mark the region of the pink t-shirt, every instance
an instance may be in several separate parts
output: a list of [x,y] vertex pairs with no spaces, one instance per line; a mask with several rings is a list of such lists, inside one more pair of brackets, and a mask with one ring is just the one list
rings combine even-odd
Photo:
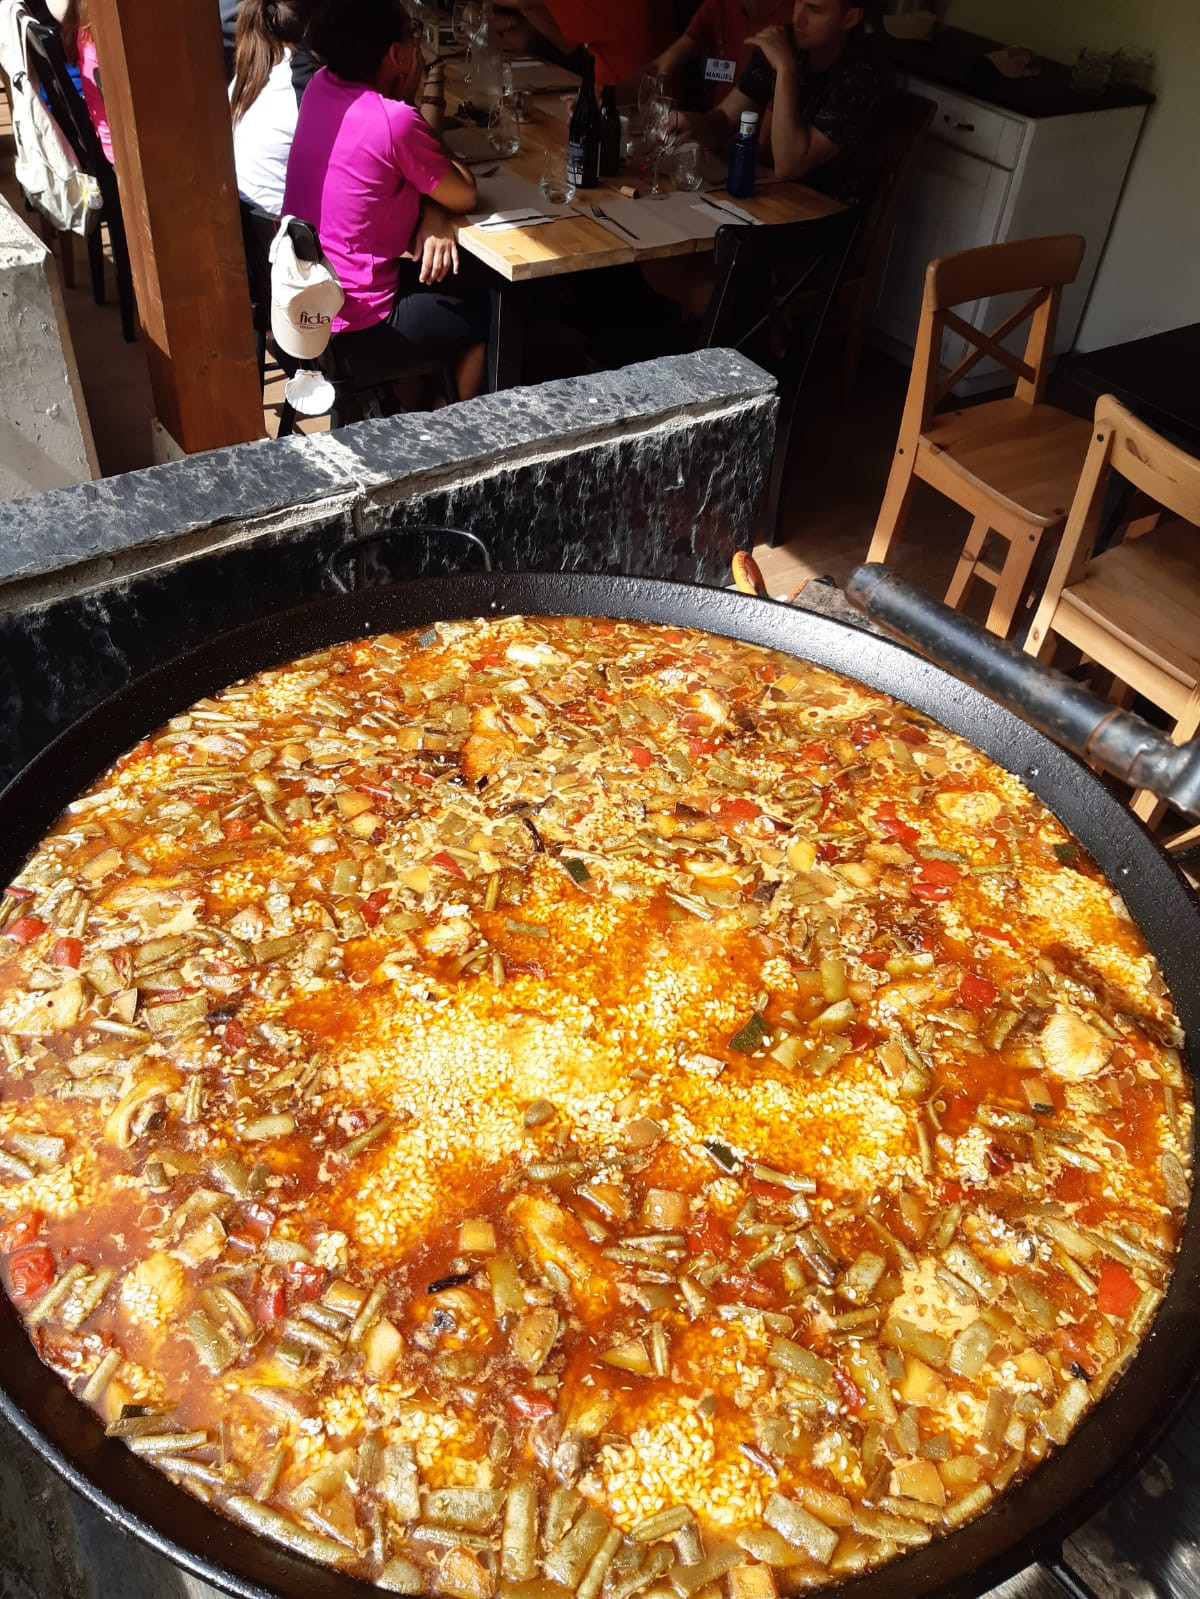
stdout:
[[387,320],[399,280],[399,260],[409,248],[419,219],[420,197],[433,191],[445,175],[450,157],[413,106],[385,98],[375,90],[342,80],[324,67],[315,74],[304,93],[288,164],[282,212],[313,224],[345,293],[345,304],[333,323],[333,332],[360,330]]
[[113,151],[110,127],[98,80],[99,73],[96,46],[90,30],[81,29],[77,37],[77,45],[82,92],[86,108],[105,155],[111,164],[113,158]]

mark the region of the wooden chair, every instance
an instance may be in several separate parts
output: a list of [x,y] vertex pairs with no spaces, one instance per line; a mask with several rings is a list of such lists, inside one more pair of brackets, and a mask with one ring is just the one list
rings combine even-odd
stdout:
[[825,217],[767,227],[736,224],[719,228],[713,244],[717,278],[698,341],[700,348],[728,347],[746,354],[774,373],[779,382],[780,400],[773,457],[764,516],[764,536],[771,547],[777,543],[784,477],[793,425],[804,380],[861,222],[856,211],[844,210]]
[[896,90],[887,96],[881,111],[875,180],[857,241],[839,288],[836,304],[826,330],[830,336],[844,339],[839,387],[843,403],[848,405],[853,397],[866,327],[893,235],[900,206],[913,171],[916,153],[924,135],[937,110],[935,102],[906,90]]
[[[892,467],[867,560],[886,563],[904,525],[918,477],[973,514],[973,522],[945,598],[952,607],[960,605],[973,578],[980,577],[996,589],[986,625],[1005,638],[1010,633],[1042,534],[1063,525],[1090,438],[1089,423],[1043,403],[1062,288],[1076,278],[1086,242],[1079,236],[1069,235],[1008,243],[963,252],[929,263],[912,372]],[[1016,392],[1009,397],[935,415],[936,407],[985,355],[1017,376]],[[997,327],[986,333],[957,314],[954,307],[1011,293],[1027,296]],[[946,333],[956,334],[968,347],[966,355],[943,379],[940,375],[941,346]],[[998,569],[980,559],[990,531],[1007,541],[1008,549]],[[1023,359],[1016,356],[1002,343],[1028,320],[1029,328]]]
[[[1136,693],[1161,709],[1173,722],[1171,738],[1179,744],[1195,736],[1200,728],[1200,478],[1200,461],[1167,442],[1106,394],[1097,403],[1091,442],[1054,566],[1030,628],[1025,649],[1047,662],[1061,637],[1118,680],[1117,700],[1123,703]],[[1167,520],[1135,537],[1132,524],[1123,541],[1096,553],[1107,486],[1113,471],[1169,514]],[[1167,807],[1146,789],[1134,794],[1132,808],[1149,826],[1158,823]]]

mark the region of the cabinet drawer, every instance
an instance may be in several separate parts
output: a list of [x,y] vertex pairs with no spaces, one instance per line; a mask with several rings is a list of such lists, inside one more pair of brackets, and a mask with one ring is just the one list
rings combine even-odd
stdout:
[[937,107],[930,129],[930,137],[1009,170],[1015,167],[1025,132],[1025,123],[998,110],[939,86],[917,79],[910,81],[915,91],[935,101]]

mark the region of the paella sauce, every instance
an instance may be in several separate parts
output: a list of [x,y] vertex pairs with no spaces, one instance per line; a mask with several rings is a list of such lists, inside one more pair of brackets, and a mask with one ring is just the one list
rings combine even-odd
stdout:
[[260,675],[192,708],[134,747],[68,809],[4,895],[0,926],[0,1273],[39,1353],[129,1448],[254,1530],[394,1591],[530,1599],[772,1599],[888,1560],[970,1520],[1070,1434],[1132,1357],[1162,1298],[1190,1191],[1191,1112],[1175,1016],[1142,938],[1095,866],[1040,802],[962,741],[888,697],[778,654],[673,628],[518,617],[361,640]]

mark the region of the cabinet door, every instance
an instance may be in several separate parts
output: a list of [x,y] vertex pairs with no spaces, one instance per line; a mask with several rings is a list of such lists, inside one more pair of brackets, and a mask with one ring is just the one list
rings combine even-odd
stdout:
[[[1007,170],[931,137],[924,142],[913,179],[899,213],[873,321],[881,331],[913,348],[920,316],[926,266],[931,259],[997,241],[1012,174]],[[955,365],[963,353],[962,341],[950,335],[944,343],[943,364]],[[970,321],[974,308],[967,305],[960,312]]]

